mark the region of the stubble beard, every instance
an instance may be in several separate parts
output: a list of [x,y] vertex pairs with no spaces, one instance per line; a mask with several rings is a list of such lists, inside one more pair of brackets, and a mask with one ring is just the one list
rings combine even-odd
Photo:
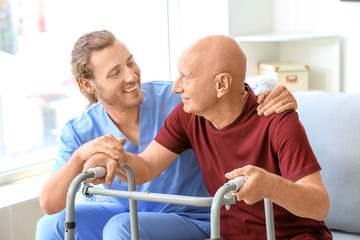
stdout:
[[[124,94],[121,94],[120,96],[116,94],[108,96],[109,95],[104,94],[104,93],[103,89],[99,88],[98,89],[98,96],[97,97],[99,100],[103,105],[107,105],[114,108],[119,108],[126,109],[138,107],[143,101],[143,94],[140,87],[138,90],[138,92],[135,96],[131,96],[125,97],[128,95]],[[129,97],[132,99],[127,99]]]

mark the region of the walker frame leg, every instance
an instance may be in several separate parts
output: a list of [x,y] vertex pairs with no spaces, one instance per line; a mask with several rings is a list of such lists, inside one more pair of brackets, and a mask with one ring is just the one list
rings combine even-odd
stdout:
[[[134,240],[138,240],[139,238],[138,225],[137,204],[136,200],[135,199],[129,198],[130,217],[131,231],[131,239]],[[127,175],[128,181],[128,190],[129,192],[133,192],[136,191],[135,177],[133,172],[129,165],[126,164],[124,168],[125,171]]]

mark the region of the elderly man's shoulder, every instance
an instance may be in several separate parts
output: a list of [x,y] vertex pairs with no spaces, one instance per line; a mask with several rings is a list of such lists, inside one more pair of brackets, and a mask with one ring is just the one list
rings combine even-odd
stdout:
[[299,116],[297,112],[293,110],[289,110],[282,113],[275,113],[270,116],[259,116],[259,119],[262,119],[262,121],[267,123],[270,126],[277,128],[281,128],[287,126],[285,127],[291,129],[296,126],[297,126],[301,123],[299,119]]

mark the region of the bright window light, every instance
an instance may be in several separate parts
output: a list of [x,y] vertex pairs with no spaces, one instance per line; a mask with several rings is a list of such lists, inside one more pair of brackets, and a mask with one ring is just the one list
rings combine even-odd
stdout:
[[82,34],[92,31],[106,29],[112,31],[119,40],[125,43],[134,56],[142,71],[142,82],[153,80],[169,80],[168,17],[166,0],[105,0],[64,0],[60,1],[46,0],[2,0],[0,6],[0,175],[22,168],[50,160],[55,158],[58,150],[59,133],[65,122],[79,115],[87,104],[86,99],[82,97],[72,78],[69,61],[72,48],[75,42]]

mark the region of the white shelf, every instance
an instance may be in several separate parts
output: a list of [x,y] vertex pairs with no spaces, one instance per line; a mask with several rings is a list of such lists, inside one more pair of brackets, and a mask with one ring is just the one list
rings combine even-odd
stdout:
[[341,36],[334,34],[322,34],[302,33],[266,33],[262,34],[241,36],[236,37],[236,41],[241,42],[278,42],[297,41],[298,41],[320,39],[339,38]]
[[288,62],[288,61],[301,63],[309,66],[309,87],[313,89],[329,91],[341,91],[340,61],[341,55],[341,36],[334,34],[293,33],[276,33],[267,33],[252,35],[238,36],[235,39],[242,47],[247,57],[247,76],[249,77],[258,74],[258,63],[272,61],[281,62]]

